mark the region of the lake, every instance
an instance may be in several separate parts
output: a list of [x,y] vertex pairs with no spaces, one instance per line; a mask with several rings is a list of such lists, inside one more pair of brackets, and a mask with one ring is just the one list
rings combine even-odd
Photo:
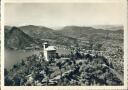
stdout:
[[[11,69],[14,64],[18,63],[23,59],[34,54],[39,54],[39,52],[43,52],[43,50],[40,50],[36,51],[38,50],[30,51],[17,50],[13,50],[5,49],[5,63],[4,61],[5,65],[6,70],[7,69]],[[71,52],[69,50],[59,49],[57,51],[60,55],[60,53],[63,54],[67,54]]]
[[21,60],[25,58],[34,54],[37,54],[41,51],[30,51],[16,50],[11,50],[5,49],[5,68],[10,69],[13,65],[17,63]]

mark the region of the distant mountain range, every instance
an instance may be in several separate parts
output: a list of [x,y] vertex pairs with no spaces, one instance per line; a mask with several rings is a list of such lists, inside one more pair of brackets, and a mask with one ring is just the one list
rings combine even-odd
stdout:
[[114,31],[118,30],[122,30],[123,28],[123,26],[121,25],[94,25],[96,26],[91,26],[97,29],[99,29],[110,30]]
[[76,43],[78,39],[86,40],[93,39],[99,39],[97,40],[104,39],[106,35],[106,34],[110,33],[114,34],[118,33],[116,34],[122,34],[123,36],[123,28],[114,27],[113,26],[114,30],[101,29],[99,29],[92,27],[88,27],[72,26],[66,26],[59,30],[56,30],[42,26],[28,25],[26,26],[15,27],[5,26],[5,46],[8,48],[15,48],[22,49],[26,47],[31,46],[31,44],[38,45],[39,43],[43,43],[40,41],[43,39],[50,39],[55,41],[55,43],[59,44],[63,44],[70,45]]

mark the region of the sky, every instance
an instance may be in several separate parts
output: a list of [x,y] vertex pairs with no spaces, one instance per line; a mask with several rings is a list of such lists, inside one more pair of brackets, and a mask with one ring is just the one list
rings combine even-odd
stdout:
[[6,3],[5,6],[5,11],[4,15],[5,25],[17,26],[28,25],[38,25],[52,27],[66,26],[75,25],[81,26],[94,25],[113,25],[122,24],[123,22],[123,8],[122,4],[118,3]]

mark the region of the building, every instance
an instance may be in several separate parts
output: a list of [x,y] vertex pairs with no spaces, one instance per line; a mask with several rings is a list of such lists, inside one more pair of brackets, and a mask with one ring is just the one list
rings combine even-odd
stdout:
[[44,49],[44,57],[46,61],[48,61],[54,58],[55,58],[56,54],[56,47],[54,46],[49,46],[48,43],[44,43],[43,45]]

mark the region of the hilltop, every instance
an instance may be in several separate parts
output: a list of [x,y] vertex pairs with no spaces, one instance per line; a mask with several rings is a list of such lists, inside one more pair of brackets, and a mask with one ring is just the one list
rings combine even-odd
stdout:
[[5,38],[5,47],[12,49],[24,49],[26,47],[30,47],[30,45],[35,44],[36,44],[36,43],[33,38],[32,38],[26,34],[18,28],[16,27],[12,27],[11,30],[10,29],[7,33],[6,31]]

